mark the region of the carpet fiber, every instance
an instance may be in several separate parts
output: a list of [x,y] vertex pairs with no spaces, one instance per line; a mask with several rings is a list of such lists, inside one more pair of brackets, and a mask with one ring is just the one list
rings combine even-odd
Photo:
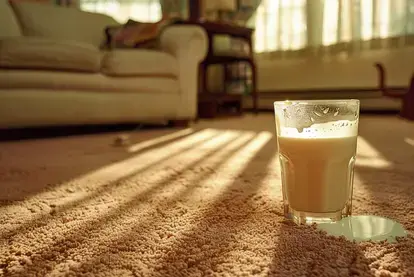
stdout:
[[189,129],[138,130],[132,134],[130,146],[112,146],[116,133],[90,135],[8,142],[2,142],[0,148],[0,276],[282,276],[414,276],[414,177],[414,125],[393,116],[366,116],[361,119],[354,190],[354,214],[372,214],[389,217],[403,224],[412,234],[394,244],[365,242],[359,244],[327,236],[311,226],[296,226],[282,219],[280,177],[272,114],[239,118],[200,122]]

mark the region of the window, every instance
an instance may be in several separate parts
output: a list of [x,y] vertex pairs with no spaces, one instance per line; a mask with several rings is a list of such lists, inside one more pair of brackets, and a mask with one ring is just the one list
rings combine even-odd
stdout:
[[375,38],[384,38],[414,33],[413,19],[414,13],[414,0],[356,0],[352,1],[346,0],[323,0],[323,26],[322,45],[329,45],[344,41],[357,40],[369,40]]
[[339,5],[338,1],[333,0],[335,1],[325,1],[324,6],[323,15],[323,19],[324,25],[322,37],[322,43],[323,45],[327,45],[332,44],[337,42],[338,38],[337,32],[338,28],[338,21],[337,17],[339,10]]
[[255,48],[256,52],[261,52],[283,50],[292,50],[304,48],[306,44],[306,18],[305,14],[306,8],[306,0],[263,0],[256,11],[255,20]]
[[81,9],[86,11],[93,12],[103,13],[111,16],[120,22],[125,22],[129,19],[145,22],[155,22],[161,19],[162,14],[160,5],[159,0],[80,0],[80,5]]
[[403,21],[406,25],[406,33],[413,34],[414,34],[414,0],[405,0],[407,1],[406,8],[406,15],[407,19]]

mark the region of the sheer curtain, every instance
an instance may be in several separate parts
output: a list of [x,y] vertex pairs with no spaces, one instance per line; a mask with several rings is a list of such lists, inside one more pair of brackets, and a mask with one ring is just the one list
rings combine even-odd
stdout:
[[358,45],[365,42],[396,38],[403,44],[411,43],[406,38],[414,34],[414,0],[293,0],[263,0],[250,24],[256,28],[255,37],[255,52],[282,52],[288,50],[294,50],[329,47],[341,44]]
[[129,19],[145,22],[155,22],[161,19],[162,15],[161,6],[159,0],[80,0],[80,7],[82,10],[107,14],[111,16],[120,22],[125,22]]
[[358,40],[365,41],[375,39],[381,39],[395,37],[399,37],[413,34],[414,0],[326,0],[320,1],[323,11],[323,23],[322,28],[323,32],[321,45],[329,45],[341,42],[346,42]]
[[257,10],[255,15],[248,24],[255,28],[255,48],[256,52],[265,52],[281,50],[294,50],[306,47],[306,0],[262,0],[262,1]]

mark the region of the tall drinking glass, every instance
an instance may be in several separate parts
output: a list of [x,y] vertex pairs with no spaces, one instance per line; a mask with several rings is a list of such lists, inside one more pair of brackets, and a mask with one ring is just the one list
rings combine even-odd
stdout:
[[352,211],[352,199],[354,166],[356,153],[359,115],[359,100],[326,100],[280,101],[274,102],[277,138],[281,168],[282,187],[285,217],[291,219],[298,224],[306,223],[333,222],[350,215]]

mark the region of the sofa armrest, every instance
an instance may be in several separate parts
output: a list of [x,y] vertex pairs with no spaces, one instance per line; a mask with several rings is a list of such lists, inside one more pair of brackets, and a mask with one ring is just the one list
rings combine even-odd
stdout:
[[195,25],[171,25],[164,30],[161,34],[160,38],[160,42],[162,50],[167,52],[178,58],[189,57],[195,62],[199,63],[204,59],[207,53],[208,44],[208,40],[207,35],[203,28]]
[[197,109],[198,80],[199,74],[199,64],[206,56],[208,48],[208,40],[207,35],[203,28],[195,25],[172,25],[168,27],[161,33],[160,40],[161,49],[177,58],[179,70],[179,77],[181,97],[181,104],[177,113],[177,118],[192,119],[196,117]]

